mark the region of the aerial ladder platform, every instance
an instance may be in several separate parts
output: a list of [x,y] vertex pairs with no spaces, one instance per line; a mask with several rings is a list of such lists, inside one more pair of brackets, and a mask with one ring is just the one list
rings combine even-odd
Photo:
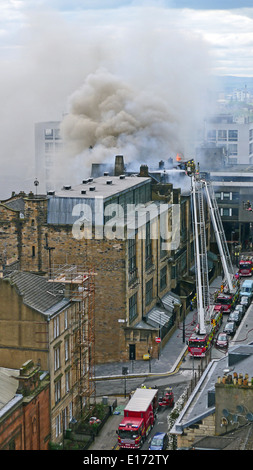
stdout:
[[207,181],[201,176],[196,168],[194,160],[190,160],[186,166],[186,172],[191,178],[192,213],[193,223],[193,228],[195,248],[196,281],[197,301],[197,310],[198,314],[199,330],[201,334],[206,334],[206,324],[211,318],[213,306],[211,303],[209,287],[208,268],[206,237],[206,228],[204,208],[204,199],[206,199],[210,214],[221,259],[225,280],[226,290],[231,293],[235,292],[235,286],[233,268],[218,207],[213,188],[211,182]]

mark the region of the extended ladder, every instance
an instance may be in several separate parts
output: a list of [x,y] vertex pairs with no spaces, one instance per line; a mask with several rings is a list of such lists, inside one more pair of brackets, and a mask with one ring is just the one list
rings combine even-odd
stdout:
[[193,228],[195,244],[195,261],[196,273],[197,295],[197,306],[199,326],[199,330],[201,334],[206,334],[205,318],[210,305],[210,298],[208,272],[208,264],[206,244],[206,233],[203,196],[203,182],[196,178],[195,173],[192,177],[192,196],[193,218]]
[[203,184],[204,182],[207,197],[207,201],[210,211],[211,217],[216,239],[220,254],[225,278],[226,279],[228,288],[231,293],[234,291],[233,282],[233,278],[234,276],[232,263],[225,236],[225,235],[217,202],[212,185],[207,183],[204,179]]

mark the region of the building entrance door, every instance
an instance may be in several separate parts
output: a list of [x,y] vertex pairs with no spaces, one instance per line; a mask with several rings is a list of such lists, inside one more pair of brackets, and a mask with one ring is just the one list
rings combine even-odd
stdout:
[[135,360],[136,356],[136,351],[135,346],[137,345],[133,344],[129,344],[129,360]]

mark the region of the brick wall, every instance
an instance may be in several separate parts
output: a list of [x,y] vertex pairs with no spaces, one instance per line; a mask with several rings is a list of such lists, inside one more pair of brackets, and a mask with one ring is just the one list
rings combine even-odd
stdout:
[[38,390],[33,392],[32,397],[24,397],[16,406],[10,407],[7,412],[0,417],[0,450],[48,450],[50,435],[50,420],[49,381],[43,381]]

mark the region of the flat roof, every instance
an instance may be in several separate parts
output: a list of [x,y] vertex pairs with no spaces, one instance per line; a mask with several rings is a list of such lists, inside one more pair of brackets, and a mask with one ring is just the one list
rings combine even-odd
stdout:
[[141,389],[137,389],[127,405],[126,404],[125,410],[132,411],[146,411],[146,410],[158,391],[157,389],[149,389],[139,388]]
[[127,176],[123,175],[119,176],[112,176],[108,175],[95,178],[87,178],[83,180],[81,184],[73,186],[65,184],[62,190],[56,191],[53,196],[65,198],[82,198],[87,199],[94,198],[100,196],[104,198],[109,198],[115,195],[123,192],[135,187],[142,185],[151,181],[151,178],[147,177],[131,176]]

